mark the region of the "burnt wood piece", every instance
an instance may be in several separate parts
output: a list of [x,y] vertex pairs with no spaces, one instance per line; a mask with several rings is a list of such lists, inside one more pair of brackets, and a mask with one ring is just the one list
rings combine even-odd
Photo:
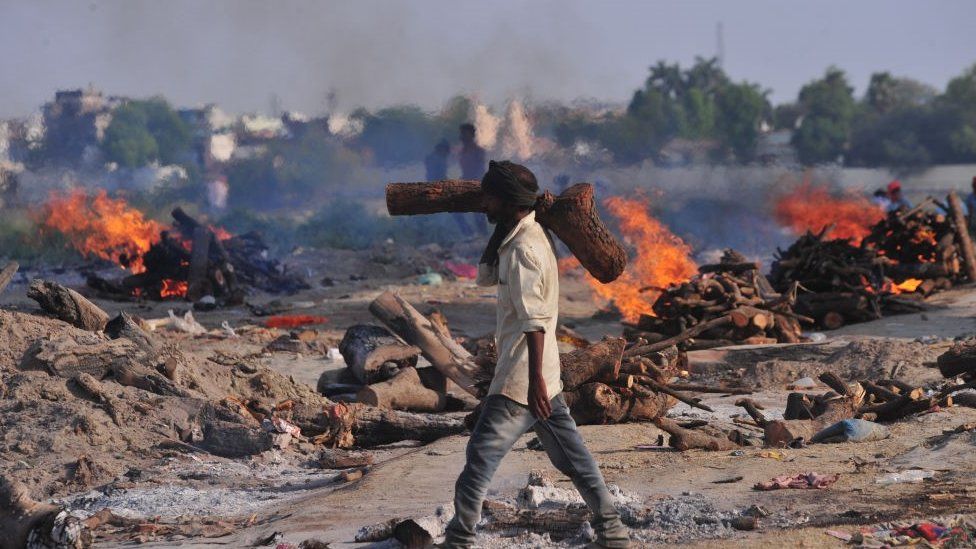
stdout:
[[96,305],[77,292],[60,284],[39,279],[31,280],[27,293],[28,297],[38,302],[43,310],[76,327],[91,331],[101,331],[109,319],[108,314]]
[[976,340],[969,340],[954,343],[946,352],[937,357],[937,364],[943,377],[950,378],[965,374],[972,374],[976,373]]
[[678,344],[696,336],[709,329],[726,326],[731,323],[731,319],[726,315],[696,325],[675,336],[653,343],[647,345],[631,348],[624,352],[624,357],[630,357],[652,353]]
[[198,226],[193,229],[191,255],[187,282],[188,286],[186,297],[190,301],[195,302],[209,292],[207,276],[209,261],[209,251],[213,236],[208,228],[202,226]]
[[[627,261],[626,251],[613,236],[599,217],[595,204],[593,185],[580,183],[567,188],[558,198],[547,190],[540,198],[536,207],[537,221],[556,235],[570,250],[588,272],[601,282],[608,283],[618,278],[625,268]],[[478,181],[448,180],[425,183],[392,183],[387,186],[386,197],[388,210],[391,215],[413,215],[446,212],[484,212],[484,196]]]
[[366,384],[379,382],[389,377],[381,367],[391,361],[399,368],[416,366],[420,352],[420,348],[404,343],[383,327],[371,325],[355,325],[347,329],[338,347],[350,372],[361,383]]

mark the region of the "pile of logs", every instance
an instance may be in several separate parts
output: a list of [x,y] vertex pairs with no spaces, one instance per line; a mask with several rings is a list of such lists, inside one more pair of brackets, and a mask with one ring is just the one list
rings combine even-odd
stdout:
[[[913,209],[894,211],[871,228],[869,233],[857,247],[846,239],[826,239],[830,226],[816,234],[809,232],[802,236],[785,251],[778,249],[768,278],[775,289],[785,291],[798,284],[801,291],[797,296],[795,312],[814,318],[821,328],[835,329],[847,323],[879,319],[885,314],[916,312],[923,309],[921,299],[939,290],[944,290],[965,279],[976,280],[976,264],[971,241],[958,197],[952,192],[944,205],[930,197]],[[951,213],[950,217],[925,210],[932,203]]]
[[175,222],[173,230],[163,230],[158,241],[141,257],[146,270],[114,282],[90,273],[86,284],[104,297],[118,300],[137,298],[156,300],[182,298],[194,302],[205,296],[212,296],[222,304],[241,304],[248,288],[257,288],[271,292],[292,292],[309,287],[300,276],[286,272],[281,264],[268,256],[268,248],[257,233],[219,238],[211,226],[201,223],[178,207],[171,212]]
[[[465,405],[456,393],[468,393],[467,404],[485,398],[494,368],[492,352],[481,352],[479,344],[472,345],[475,354],[452,337],[443,316],[438,313],[425,316],[400,297],[387,291],[371,303],[370,310],[383,326],[357,325],[348,329],[339,348],[347,364],[346,379],[320,380],[318,391],[336,400],[363,403],[382,408],[419,412],[434,412],[456,410]],[[573,341],[579,348],[560,355],[563,394],[576,421],[581,424],[603,424],[630,421],[649,421],[661,417],[679,401],[706,411],[712,410],[684,392],[703,389],[672,382],[687,365],[685,353],[675,344],[688,338],[687,334],[651,343],[643,339],[629,345],[624,339],[609,337],[593,344],[567,333],[560,337],[565,341]],[[419,356],[423,356],[432,366],[417,367]],[[732,326],[733,321],[729,315],[723,317]],[[735,389],[720,389],[731,394]]]
[[757,344],[783,342],[794,343],[800,341],[801,323],[811,320],[793,311],[795,288],[778,294],[760,272],[758,263],[750,262],[733,250],[727,250],[720,263],[701,266],[699,274],[689,280],[665,289],[652,306],[653,315],[642,315],[636,325],[627,327],[625,336],[651,343],[678,337],[689,350],[737,344]]

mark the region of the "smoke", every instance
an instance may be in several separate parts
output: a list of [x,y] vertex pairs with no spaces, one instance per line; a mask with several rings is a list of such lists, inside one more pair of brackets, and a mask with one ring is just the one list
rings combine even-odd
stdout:
[[525,161],[532,157],[535,151],[532,127],[521,101],[513,100],[509,102],[506,118],[507,122],[507,130],[502,145],[502,151],[505,156],[514,158],[521,161]]
[[487,150],[493,150],[496,144],[499,128],[501,124],[501,120],[490,112],[486,105],[478,103],[474,108],[474,124],[476,128],[476,143]]

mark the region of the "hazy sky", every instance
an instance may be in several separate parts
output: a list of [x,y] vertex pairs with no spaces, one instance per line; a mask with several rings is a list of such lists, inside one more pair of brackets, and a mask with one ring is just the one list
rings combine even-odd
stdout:
[[493,104],[515,95],[538,99],[589,98],[624,103],[645,78],[648,66],[661,59],[689,64],[696,55],[711,56],[717,52],[717,23],[724,25],[725,68],[733,78],[758,82],[771,90],[774,102],[793,99],[801,86],[833,64],[845,69],[861,93],[871,72],[883,70],[916,78],[940,88],[976,60],[976,1],[869,0],[569,1],[358,0],[349,2],[216,0],[92,0],[88,1],[0,0],[0,117],[19,116],[36,109],[57,90],[92,85],[110,94],[140,97],[162,94],[181,107],[216,101],[230,111],[269,111],[274,93],[282,107],[314,114],[326,111],[326,96],[334,89],[341,110],[413,102],[432,109],[457,92],[472,93]]

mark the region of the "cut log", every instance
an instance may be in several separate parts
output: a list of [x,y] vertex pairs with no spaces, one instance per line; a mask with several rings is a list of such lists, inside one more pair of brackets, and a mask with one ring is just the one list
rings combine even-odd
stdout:
[[785,409],[783,415],[784,419],[789,420],[802,420],[813,419],[815,416],[812,409],[813,404],[804,393],[793,392],[788,395]]
[[364,384],[373,383],[386,379],[381,370],[382,365],[388,362],[393,362],[400,368],[416,366],[420,351],[417,347],[405,344],[383,327],[370,325],[355,325],[347,329],[338,347],[349,370],[357,380]]
[[825,426],[822,422],[815,420],[776,420],[768,422],[764,428],[765,445],[772,447],[784,447],[789,445],[797,439],[801,439],[808,441],[819,431]]
[[38,340],[25,353],[21,365],[23,369],[42,369],[53,375],[69,379],[84,372],[97,379],[102,379],[117,368],[127,368],[139,366],[140,361],[145,356],[134,343],[126,339],[106,340],[92,334],[74,336],[66,334],[59,334]]
[[950,378],[967,373],[971,374],[976,373],[976,341],[971,340],[954,343],[946,352],[937,357],[937,364],[943,377]]
[[739,307],[728,312],[733,325],[739,328],[753,327],[760,330],[773,327],[774,323],[773,313],[752,307]]
[[15,275],[19,268],[19,264],[16,262],[9,262],[0,272],[0,294],[2,294],[5,289]]
[[159,351],[159,347],[151,335],[140,327],[128,313],[124,312],[120,312],[118,316],[108,322],[105,327],[104,331],[110,338],[115,339],[125,338],[134,343],[151,359],[156,357]]
[[198,225],[193,229],[191,255],[187,281],[188,285],[186,297],[189,301],[195,302],[208,293],[207,274],[209,263],[210,246],[212,238],[211,231],[206,227]]
[[629,421],[651,421],[658,417],[662,417],[676,404],[676,400],[669,395],[661,393],[654,393],[650,395],[638,395],[631,398],[628,407],[626,418]]
[[624,357],[629,357],[643,355],[662,350],[680,343],[696,336],[707,330],[728,325],[732,320],[726,315],[696,325],[673,337],[657,342],[642,346],[629,349],[624,352]]
[[734,405],[742,406],[753,419],[759,427],[764,427],[768,422],[767,418],[760,411],[761,407],[751,399],[744,398],[736,401]]
[[843,396],[847,396],[851,394],[851,391],[846,382],[845,382],[836,374],[830,371],[821,373],[818,377],[819,380],[839,394]]
[[372,465],[374,460],[373,454],[369,452],[344,450],[340,449],[328,448],[322,450],[318,462],[319,466],[325,469],[343,469],[355,467],[360,467]]
[[666,432],[670,435],[669,445],[677,450],[682,451],[694,448],[716,451],[726,451],[734,449],[738,446],[726,438],[715,437],[710,435],[692,430],[682,428],[675,421],[662,417],[653,419],[653,423],[660,429]]
[[[611,282],[620,276],[627,262],[627,253],[616,240],[599,217],[595,206],[593,185],[581,183],[568,188],[558,198],[547,191],[538,200],[536,208],[537,221],[556,235],[570,250],[588,272],[603,283]],[[484,212],[484,195],[477,181],[450,180],[426,183],[392,183],[387,186],[386,197],[388,210],[391,215],[411,215],[447,212]]]
[[91,331],[101,331],[109,320],[108,314],[79,293],[58,283],[35,279],[31,281],[27,293],[28,297],[38,302],[43,310],[76,327]]
[[392,331],[410,344],[418,347],[424,356],[437,370],[456,383],[463,389],[477,398],[484,396],[487,391],[486,385],[492,377],[475,363],[472,355],[452,338],[441,333],[411,305],[401,298],[389,292],[385,292],[374,300],[370,305],[370,312]]
[[82,520],[62,512],[62,507],[35,501],[21,483],[0,475],[0,530],[3,534],[0,538],[0,549],[47,548],[87,548],[92,546],[93,540],[92,532]]
[[678,400],[690,406],[710,412],[715,411],[707,405],[702,404],[696,399],[691,398],[671,389],[667,386],[660,383],[646,376],[637,376],[638,383],[645,385],[657,392],[667,394]]
[[974,251],[973,243],[970,236],[967,222],[962,203],[955,191],[951,191],[947,196],[948,204],[952,217],[956,235],[962,254],[963,262],[968,280],[971,282],[976,282],[976,251]]
[[619,375],[623,350],[626,343],[624,339],[608,337],[601,341],[584,348],[560,355],[561,376],[564,390],[571,391],[584,384],[593,381],[611,382]]
[[670,383],[666,385],[672,389],[677,391],[720,394],[733,395],[743,395],[752,394],[754,390],[741,387],[715,386],[710,386],[688,383]]
[[834,311],[826,311],[821,318],[820,323],[825,329],[832,330],[838,329],[845,324],[845,317],[840,312]]
[[412,367],[405,367],[389,380],[364,387],[357,394],[357,401],[369,405],[399,410],[423,412],[436,412],[444,409],[446,399],[444,394],[427,388],[422,383],[416,369]]
[[604,424],[611,424],[621,422],[628,414],[628,402],[621,395],[606,384],[596,382],[582,385],[573,393],[566,393],[567,401],[572,415],[577,424],[583,425]]

